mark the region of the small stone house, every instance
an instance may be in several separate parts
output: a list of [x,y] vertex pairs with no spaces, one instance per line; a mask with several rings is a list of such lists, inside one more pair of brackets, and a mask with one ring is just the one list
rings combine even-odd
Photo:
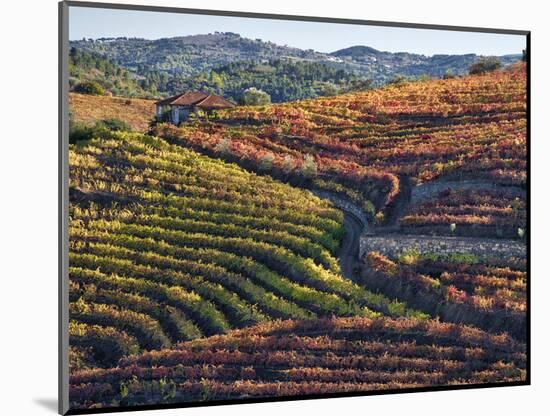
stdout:
[[189,91],[184,93],[161,100],[156,103],[156,115],[159,120],[167,121],[176,125],[188,119],[191,113],[199,114],[202,113],[208,113],[214,110],[227,109],[236,106],[222,97],[201,92],[195,91]]

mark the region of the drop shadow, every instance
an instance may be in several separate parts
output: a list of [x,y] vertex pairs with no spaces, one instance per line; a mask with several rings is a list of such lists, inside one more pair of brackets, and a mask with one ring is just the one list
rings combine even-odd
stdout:
[[52,412],[57,414],[58,408],[58,400],[55,398],[35,398],[34,401],[35,403]]

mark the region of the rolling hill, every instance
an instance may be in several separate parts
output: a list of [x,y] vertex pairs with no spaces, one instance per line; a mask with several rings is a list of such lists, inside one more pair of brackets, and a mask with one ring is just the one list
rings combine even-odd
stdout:
[[[183,125],[179,128],[169,125],[159,125],[156,133],[176,143],[215,153],[216,146],[222,139],[229,143],[225,157],[257,171],[263,160],[270,160],[269,174],[291,181],[299,181],[306,161],[315,168],[314,178],[308,184],[315,189],[334,192],[362,206],[373,217],[377,212],[382,223],[393,215],[413,187],[426,183],[444,180],[464,180],[477,181],[476,190],[485,190],[486,197],[477,197],[466,191],[457,193],[434,192],[441,202],[421,207],[402,220],[406,226],[423,226],[424,232],[440,232],[436,225],[443,223],[446,231],[451,223],[463,225],[465,229],[477,229],[492,235],[515,234],[525,225],[526,142],[525,67],[521,64],[507,70],[450,79],[403,83],[369,91],[263,107],[241,107],[219,112],[207,122]],[[444,182],[439,191],[446,191]]]
[[[356,46],[329,53],[323,53],[312,50],[304,50],[263,41],[259,39],[247,39],[235,33],[214,33],[152,40],[135,38],[111,38],[87,39],[71,41],[71,46],[80,50],[101,55],[141,76],[146,76],[150,73],[159,73],[172,76],[176,75],[186,77],[208,72],[216,67],[230,63],[246,61],[261,62],[277,59],[284,59],[320,63],[358,75],[372,79],[377,86],[383,84],[396,76],[415,77],[422,75],[441,77],[450,69],[455,75],[464,74],[479,57],[475,54],[459,55],[443,55],[427,56],[402,52],[398,53],[384,52],[365,46]],[[505,65],[521,59],[521,51],[516,55],[510,55],[499,57]]]
[[[448,74],[461,75],[467,74],[471,65],[482,57],[475,54],[453,55],[438,54],[431,56],[402,52],[395,53],[382,51],[366,46],[352,46],[329,54],[340,59],[360,73],[373,78],[376,84],[381,84],[390,80],[398,74],[409,78],[424,76],[440,78]],[[506,65],[516,62],[521,59],[521,54],[498,56],[501,62]]]

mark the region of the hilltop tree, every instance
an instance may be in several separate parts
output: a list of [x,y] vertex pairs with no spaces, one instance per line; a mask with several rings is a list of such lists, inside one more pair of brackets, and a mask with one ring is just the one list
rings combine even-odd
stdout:
[[470,67],[469,73],[473,75],[474,74],[480,74],[494,71],[500,69],[502,66],[502,62],[498,58],[494,57],[485,57],[480,59]]

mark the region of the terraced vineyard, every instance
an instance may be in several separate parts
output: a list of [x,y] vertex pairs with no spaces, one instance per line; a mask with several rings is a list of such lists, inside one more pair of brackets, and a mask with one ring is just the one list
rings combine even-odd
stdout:
[[401,299],[436,317],[453,322],[468,323],[497,333],[507,332],[521,340],[526,340],[526,303],[527,275],[525,268],[525,259],[500,259],[501,265],[494,265],[464,256],[458,253],[452,258],[435,254],[425,254],[411,253],[403,255],[396,262],[378,253],[370,252],[365,260],[370,270],[363,274],[364,282],[371,288]]
[[367,205],[374,205],[370,213],[379,211],[388,215],[403,187],[402,179],[406,178],[417,184],[442,177],[459,179],[480,178],[499,184],[524,187],[526,182],[526,75],[524,66],[519,64],[507,70],[472,76],[392,85],[372,91],[263,107],[239,107],[221,112],[208,123],[186,125],[180,128],[167,125],[157,127],[157,134],[172,141],[238,161],[248,168],[265,171],[291,181],[311,175],[313,163],[318,177],[310,186],[338,193]]
[[[372,251],[359,263],[360,243],[374,235],[388,248],[387,236],[397,239],[405,233],[425,235],[406,237],[432,243],[438,234],[449,234],[438,241],[469,240],[459,247],[475,250],[478,242],[522,246],[527,231],[525,66],[518,65],[508,70],[480,75],[387,86],[378,90],[264,107],[238,107],[178,126],[159,124],[151,134],[114,132],[70,146],[70,401],[74,409],[348,392],[502,382],[526,381],[527,259],[500,258],[498,263],[457,252],[442,256],[411,251],[392,260]],[[145,110],[133,120],[143,128]]]
[[[431,198],[413,207],[400,220],[401,225],[406,231],[413,232],[465,235],[492,235],[500,237],[518,237],[518,230],[526,230],[527,221],[525,192],[518,192],[516,188],[507,189],[503,188],[499,190],[484,189],[466,190],[445,190]],[[454,224],[455,228],[451,231],[448,224]]]
[[505,335],[495,336],[473,328],[431,321],[427,322],[405,319],[334,318],[323,320],[268,322],[250,328],[232,331],[228,334],[179,344],[171,349],[147,352],[121,359],[117,368],[76,371],[71,377],[70,396],[75,408],[162,403],[175,403],[247,398],[307,395],[464,384],[476,384],[507,381],[511,382],[525,380],[526,356],[525,346]]
[[240,168],[167,143],[161,139],[139,134],[113,133],[112,139],[94,140],[83,146],[72,146],[70,152],[71,207],[70,214],[71,347],[72,369],[114,365],[122,356],[144,350],[166,348],[178,342],[211,335],[277,318],[309,319],[326,316],[426,316],[378,294],[373,293],[342,277],[335,257],[343,231],[343,213],[307,191],[296,189],[265,177],[259,177]]

